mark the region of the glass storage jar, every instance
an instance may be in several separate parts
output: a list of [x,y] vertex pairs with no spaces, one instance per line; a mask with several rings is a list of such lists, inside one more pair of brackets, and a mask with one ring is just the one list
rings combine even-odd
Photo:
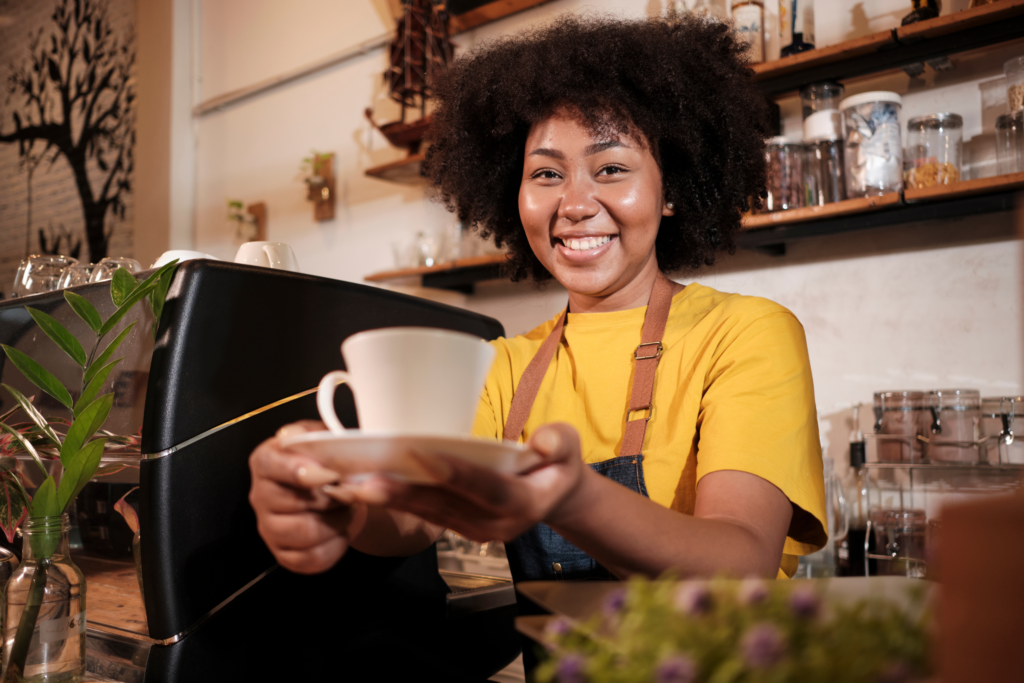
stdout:
[[843,165],[843,144],[841,130],[842,126],[838,110],[829,109],[813,113],[804,122],[803,129],[807,153],[805,162],[814,178],[815,186],[808,205],[821,205],[844,200],[846,196],[846,184]]
[[918,189],[955,183],[960,180],[962,152],[962,131],[963,121],[961,115],[946,112],[912,118],[908,123],[907,147],[905,151],[909,168],[905,178],[905,187],[912,189]]
[[768,193],[764,208],[768,212],[799,208],[805,205],[804,146],[783,137],[775,137],[770,140],[766,149],[766,157],[768,169],[767,189]]
[[839,106],[842,112],[844,135],[844,167],[848,198],[878,195],[899,191],[902,187],[902,151],[899,119],[902,101],[898,94],[885,91],[873,91],[845,98]]
[[69,518],[66,513],[60,516],[37,517],[27,518],[22,527],[24,536],[22,562],[5,586],[3,663],[5,674],[12,661],[12,653],[22,616],[31,606],[30,598],[35,577],[45,568],[46,578],[35,622],[28,645],[22,677],[26,683],[74,683],[83,679],[86,667],[86,581],[82,572],[69,558]]
[[978,450],[977,446],[979,423],[981,415],[980,404],[980,391],[972,389],[944,389],[931,391],[929,395],[929,405],[932,421],[925,455],[930,461],[975,464],[978,460]]
[[997,171],[1000,175],[1024,171],[1024,155],[1021,150],[1024,146],[1024,109],[1010,114],[1004,114],[997,117],[995,125],[996,141]]
[[800,89],[800,93],[802,109],[802,117],[805,121],[814,113],[825,111],[838,111],[840,102],[845,92],[844,86],[835,82],[823,82],[808,85]]
[[881,508],[872,511],[871,518],[874,541],[873,554],[888,559],[878,559],[876,563],[878,575],[903,576],[914,578],[923,578],[925,574],[925,564],[927,556],[927,519],[924,511],[919,509],[899,509]]
[[981,400],[979,434],[982,441],[982,460],[992,465],[1005,464],[1024,465],[1024,397],[986,397]]
[[1024,56],[1011,58],[1004,65],[1004,73],[1007,84],[1007,101],[1010,113],[1023,109],[1024,105]]
[[930,428],[931,420],[926,393],[919,391],[889,391],[874,393],[875,431],[877,435],[878,455],[879,462],[917,462],[923,459],[922,441],[918,437],[927,435]]

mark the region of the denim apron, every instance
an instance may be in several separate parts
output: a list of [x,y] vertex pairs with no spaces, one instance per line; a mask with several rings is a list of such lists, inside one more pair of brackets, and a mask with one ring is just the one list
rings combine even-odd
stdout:
[[[671,306],[672,282],[659,273],[651,294],[644,321],[640,344],[634,352],[635,369],[623,441],[619,457],[588,465],[595,471],[641,495],[648,496],[644,478],[642,448],[646,425],[653,413],[652,401],[655,371],[663,349],[661,342]],[[540,523],[505,546],[514,582],[537,580],[616,580],[612,573],[545,524]],[[567,308],[524,372],[514,394],[504,431],[504,440],[518,441],[546,371],[560,344],[568,310]],[[544,612],[519,595],[519,611],[520,615]],[[524,641],[524,661],[529,672],[535,664],[532,646]]]

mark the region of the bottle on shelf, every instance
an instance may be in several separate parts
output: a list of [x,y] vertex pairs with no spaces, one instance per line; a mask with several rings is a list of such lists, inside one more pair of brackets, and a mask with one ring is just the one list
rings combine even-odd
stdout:
[[755,63],[763,62],[765,53],[764,48],[764,8],[762,0],[735,0],[732,4],[732,16],[736,29],[740,34],[750,45],[749,53],[751,61]]
[[906,25],[934,18],[939,16],[940,9],[938,0],[913,0],[913,11],[904,17],[901,22],[901,25]]
[[781,56],[785,57],[815,48],[815,41],[813,0],[780,0],[779,11],[779,19]]
[[869,515],[867,494],[868,490],[865,440],[859,425],[859,417],[860,403],[854,405],[853,428],[850,438],[849,451],[851,470],[850,475],[846,483],[846,500],[849,513],[849,524],[846,536],[836,541],[836,572],[838,576],[863,576],[865,571],[865,545]]

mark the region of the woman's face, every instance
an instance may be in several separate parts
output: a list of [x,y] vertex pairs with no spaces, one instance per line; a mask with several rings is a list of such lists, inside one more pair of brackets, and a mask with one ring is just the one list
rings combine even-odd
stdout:
[[528,135],[519,198],[520,215],[533,252],[554,278],[574,294],[596,299],[618,298],[625,308],[636,298],[643,306],[657,272],[655,241],[662,216],[673,214],[663,202],[661,170],[647,147],[628,137],[597,138],[571,115],[561,112],[535,124]]

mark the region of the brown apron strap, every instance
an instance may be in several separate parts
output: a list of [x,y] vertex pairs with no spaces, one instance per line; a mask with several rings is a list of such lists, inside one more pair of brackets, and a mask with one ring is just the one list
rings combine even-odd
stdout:
[[[662,340],[671,305],[673,283],[659,272],[651,294],[642,330],[641,343],[634,352],[636,364],[631,392],[630,408],[627,414],[626,430],[620,455],[637,455],[641,452],[647,422],[653,414],[652,402],[655,371],[662,352]],[[503,434],[504,441],[518,441],[521,435],[542,381],[560,343],[568,309],[566,309],[525,370],[515,391]],[[647,411],[646,417],[630,420],[634,412]]]
[[[672,298],[672,282],[660,273],[653,288],[643,324],[641,343],[634,352],[635,366],[629,409],[626,416],[626,426],[620,456],[635,456],[641,454],[647,423],[653,415],[653,394],[656,369],[663,351],[662,341],[670,310]],[[634,413],[646,411],[645,416],[633,420]]]
[[503,435],[503,440],[515,442],[519,440],[548,367],[561,340],[563,327],[567,317],[568,308],[565,309],[550,334],[545,340],[525,370],[514,392],[508,417],[505,424]]

